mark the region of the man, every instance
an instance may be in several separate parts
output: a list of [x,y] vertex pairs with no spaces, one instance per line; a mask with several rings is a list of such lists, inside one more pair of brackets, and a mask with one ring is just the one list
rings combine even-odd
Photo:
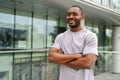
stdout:
[[72,6],[72,7],[68,9],[67,16],[66,18],[68,23],[70,27],[71,28],[63,33],[59,34],[56,38],[54,43],[51,48],[49,52],[49,58],[48,56],[49,61],[53,63],[60,64],[60,75],[59,80],[94,80],[94,76],[93,71],[92,69],[96,61],[98,53],[97,47],[98,41],[96,35],[92,32],[86,29],[85,28],[85,27],[81,25],[81,21],[84,19],[84,13],[80,6]]

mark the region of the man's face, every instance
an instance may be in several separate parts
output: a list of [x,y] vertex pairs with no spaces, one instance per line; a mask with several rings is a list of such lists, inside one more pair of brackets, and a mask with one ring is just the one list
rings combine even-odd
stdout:
[[80,24],[81,19],[82,21],[82,17],[81,13],[82,13],[78,7],[73,7],[68,10],[66,18],[68,23],[71,28],[74,28],[79,26]]

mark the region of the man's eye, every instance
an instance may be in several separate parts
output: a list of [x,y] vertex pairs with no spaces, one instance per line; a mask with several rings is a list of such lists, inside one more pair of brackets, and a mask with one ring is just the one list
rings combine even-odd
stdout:
[[79,15],[77,13],[73,13],[74,17],[75,16]]
[[72,14],[67,14],[67,16],[70,16]]
[[78,16],[78,14],[76,13],[68,13],[67,16],[72,16],[70,15],[74,16]]

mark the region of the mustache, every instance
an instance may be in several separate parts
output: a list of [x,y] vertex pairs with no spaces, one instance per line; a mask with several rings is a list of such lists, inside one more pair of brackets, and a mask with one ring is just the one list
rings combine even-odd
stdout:
[[68,21],[73,20],[74,20],[76,19],[70,18],[69,17]]

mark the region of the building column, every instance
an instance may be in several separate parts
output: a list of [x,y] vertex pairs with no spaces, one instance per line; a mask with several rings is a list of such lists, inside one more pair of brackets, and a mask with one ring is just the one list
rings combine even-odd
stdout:
[[[113,26],[113,51],[115,51],[120,52],[120,25],[116,25],[118,26]],[[120,53],[113,53],[112,58],[113,61],[112,66],[112,72],[115,73],[120,73]]]

